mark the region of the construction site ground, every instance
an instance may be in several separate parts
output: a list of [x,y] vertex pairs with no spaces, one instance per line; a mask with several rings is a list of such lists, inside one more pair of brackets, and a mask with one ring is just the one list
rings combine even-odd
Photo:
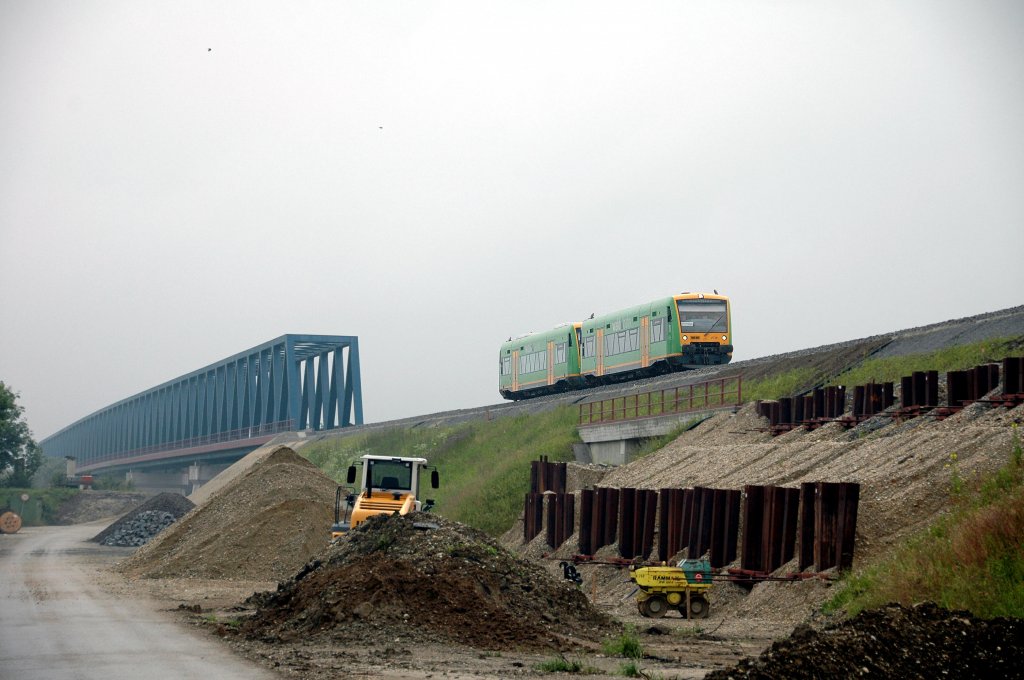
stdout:
[[[350,632],[343,644],[321,636],[269,642],[248,638],[240,633],[237,623],[255,612],[245,601],[255,593],[277,590],[277,582],[192,578],[128,578],[113,568],[133,551],[129,548],[113,548],[91,544],[72,557],[94,570],[96,585],[123,598],[149,603],[152,608],[203,634],[217,637],[239,655],[251,659],[285,677],[318,680],[342,677],[394,679],[405,678],[497,678],[530,676],[557,677],[563,674],[539,671],[540,664],[561,658],[582,663],[594,678],[622,677],[620,668],[631,660],[604,655],[600,644],[584,641],[577,649],[551,650],[482,649],[449,643],[404,640],[400,634],[386,641],[373,631],[362,642]],[[636,665],[653,676],[668,678],[701,678],[710,670],[731,666],[747,656],[757,655],[775,639],[789,634],[793,626],[787,622],[755,618],[737,618],[721,612],[701,621],[687,621],[674,612],[659,621],[640,617],[631,598],[622,599],[621,591],[631,591],[618,570],[612,570],[607,578],[620,586],[598,596],[596,606],[634,628],[646,655]],[[421,610],[412,614],[429,620],[437,615]]]
[[[334,484],[290,448],[262,450],[229,471],[194,509],[139,550],[88,547],[68,558],[87,560],[103,590],[146,603],[285,678],[450,678],[559,677],[539,666],[559,659],[578,664],[593,677],[620,677],[629,664],[652,678],[700,678],[769,649],[795,657],[803,669],[827,656],[815,634],[836,623],[819,612],[835,586],[826,578],[757,584],[750,592],[728,582],[714,585],[709,618],[689,622],[673,611],[661,619],[642,618],[637,611],[627,572],[611,564],[581,563],[582,586],[564,580],[559,563],[579,551],[574,537],[556,551],[545,545],[543,534],[524,546],[520,525],[497,540],[438,516],[436,528],[417,532],[405,518],[367,522],[336,546],[327,545]],[[569,484],[645,488],[708,486],[739,489],[746,484],[796,485],[806,481],[857,482],[861,487],[854,565],[875,563],[948,510],[953,479],[967,485],[1009,461],[1023,410],[975,404],[947,419],[919,418],[902,422],[882,415],[848,430],[837,424],[772,437],[750,404],[737,412],[715,416],[654,454],[619,468],[572,466]],[[899,677],[924,677],[909,670],[929,659],[931,645],[956,649],[969,658],[985,627],[960,614],[952,624],[924,609],[912,615],[898,608],[866,623],[869,636],[892,629],[883,645],[904,650],[909,665],[885,672]],[[603,643],[628,633],[637,636],[646,656],[636,660],[605,654]],[[988,656],[1020,658],[1020,633],[1015,629],[1008,648],[999,628]],[[848,653],[838,651],[821,677],[832,676]],[[607,546],[595,555],[599,563],[617,557],[617,546]],[[747,661],[747,673],[728,677],[759,677],[756,664]],[[793,644],[771,646],[785,637]],[[778,571],[795,571],[792,562]]]

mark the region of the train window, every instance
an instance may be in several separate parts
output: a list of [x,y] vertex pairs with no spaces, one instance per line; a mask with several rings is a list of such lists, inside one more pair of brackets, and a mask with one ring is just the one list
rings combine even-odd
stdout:
[[567,343],[560,343],[555,346],[555,358],[554,363],[561,364],[566,362],[566,351]]
[[612,356],[628,352],[635,351],[639,348],[639,329],[634,328],[605,336],[605,356]]
[[618,353],[618,338],[617,334],[607,334],[604,339],[604,354],[607,358]]
[[663,342],[665,339],[665,318],[660,318],[652,320],[649,327],[649,339],[651,343]]
[[509,375],[511,372],[511,357],[507,356],[502,358],[500,367],[500,371],[501,375]]
[[586,337],[581,348],[581,353],[584,358],[591,357],[595,356],[595,339],[593,335]]
[[534,352],[520,356],[519,365],[519,374],[523,374],[545,370],[547,369],[547,350],[542,350],[538,352]]
[[699,333],[708,332],[727,332],[727,309],[726,302],[721,300],[679,300],[677,306],[681,325],[690,331]]

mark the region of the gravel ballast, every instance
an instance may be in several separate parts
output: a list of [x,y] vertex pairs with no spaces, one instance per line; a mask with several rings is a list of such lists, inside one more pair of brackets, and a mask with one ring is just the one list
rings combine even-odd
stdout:
[[194,504],[182,495],[173,493],[162,493],[154,496],[130,512],[126,514],[95,536],[91,541],[110,546],[142,546],[168,526],[192,510]]

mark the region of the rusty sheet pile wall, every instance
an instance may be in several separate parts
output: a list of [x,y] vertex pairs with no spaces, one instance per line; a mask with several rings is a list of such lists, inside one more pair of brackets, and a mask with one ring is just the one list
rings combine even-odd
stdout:
[[[1007,357],[999,364],[986,364],[962,371],[948,371],[945,377],[946,396],[945,404],[940,404],[940,383],[938,370],[918,371],[900,379],[898,408],[894,383],[888,382],[854,386],[850,416],[845,414],[845,386],[816,388],[810,394],[781,398],[776,401],[758,401],[755,406],[757,414],[768,419],[770,432],[775,436],[802,426],[809,430],[830,422],[837,422],[848,428],[877,415],[907,419],[927,414],[938,419],[945,418],[974,403],[1011,407],[1024,402],[1024,357]],[[985,398],[1000,385],[1002,375],[1002,392]]]
[[793,558],[796,544],[800,497],[798,489],[773,486],[760,486],[748,485],[743,488],[744,504],[743,524],[744,530],[741,552],[740,568],[752,572],[768,573],[774,571]]
[[566,494],[567,464],[563,462],[550,462],[546,456],[542,456],[539,460],[531,461],[530,484],[530,491],[526,494],[524,512],[524,541],[532,541],[546,525],[548,546],[555,547],[560,545],[574,532],[575,518],[575,497],[571,494]]
[[[650,489],[598,487],[579,491],[578,554],[591,557],[605,546],[617,545],[619,558],[669,562],[684,549],[690,557],[708,556],[713,568],[725,567],[740,558],[740,570],[746,574],[770,574],[799,555],[799,571],[852,567],[859,491],[857,483],[806,483],[799,488],[747,485],[742,491],[701,487]],[[544,531],[548,547],[558,549],[576,532],[575,494],[564,492],[564,464],[534,461],[535,480],[554,473],[553,487],[562,491],[533,492],[526,494],[524,539],[528,542]],[[560,465],[563,472],[548,472]]]

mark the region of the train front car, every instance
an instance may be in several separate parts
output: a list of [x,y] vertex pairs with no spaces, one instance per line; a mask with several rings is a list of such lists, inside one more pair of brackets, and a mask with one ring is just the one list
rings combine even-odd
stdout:
[[704,366],[729,363],[732,353],[729,301],[725,296],[707,293],[684,293],[679,295],[662,298],[646,304],[613,312],[583,321],[581,332],[581,371],[588,384],[599,384]]
[[579,342],[579,322],[561,326],[550,331],[525,335],[505,342],[499,351],[499,394],[506,399],[521,399],[579,388],[583,383],[580,373]]
[[682,368],[693,368],[730,363],[733,352],[730,302],[726,296],[706,293],[684,293],[673,297],[678,318],[678,341],[679,353],[678,358],[673,357],[669,362]]

